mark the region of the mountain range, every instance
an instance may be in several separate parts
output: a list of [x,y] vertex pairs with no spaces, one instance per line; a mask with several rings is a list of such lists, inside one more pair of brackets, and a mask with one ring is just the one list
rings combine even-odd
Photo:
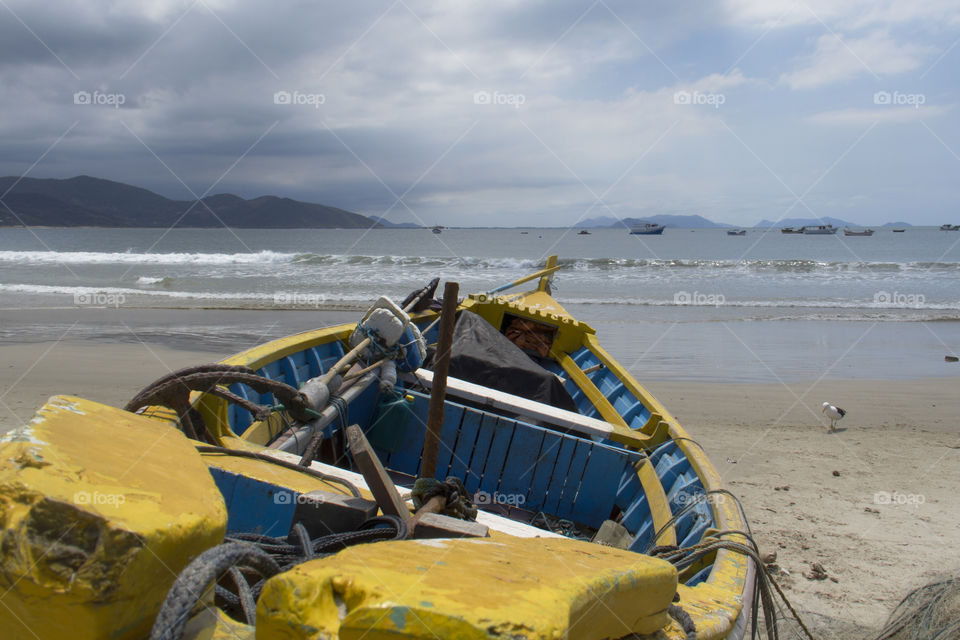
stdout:
[[640,218],[631,217],[620,219],[608,216],[603,216],[586,219],[575,224],[574,228],[628,228],[640,223],[649,222],[675,228],[728,228],[733,225],[714,222],[699,215],[681,215],[659,214]]
[[164,227],[215,228],[225,226],[237,228],[363,228],[395,226],[335,207],[274,196],[262,196],[248,200],[232,194],[219,194],[192,201],[172,200],[143,188],[88,176],[78,176],[68,179],[0,178],[0,192],[4,206],[0,206],[0,226],[14,226],[24,224],[29,226]]
[[[827,216],[820,218],[786,218],[776,221],[762,220],[754,226],[754,228],[779,227],[795,227],[825,225],[832,225],[836,227],[847,227],[856,228],[864,226],[856,223],[836,218]],[[904,227],[913,226],[905,222],[888,222],[881,227]]]
[[[172,200],[146,189],[127,184],[88,176],[79,176],[66,179],[19,178],[10,176],[0,178],[0,226],[110,227],[275,228],[423,228],[415,223],[395,223],[378,216],[367,216],[330,206],[268,195],[250,199],[231,194],[217,194],[197,200]],[[628,228],[641,222],[650,222],[674,228],[731,228],[729,224],[714,222],[699,215],[658,214],[641,218],[594,217],[575,223],[574,228]],[[858,227],[862,225],[836,218],[788,218],[776,221],[762,220],[755,228],[831,224],[837,227]],[[906,222],[890,222],[883,227],[908,227]]]

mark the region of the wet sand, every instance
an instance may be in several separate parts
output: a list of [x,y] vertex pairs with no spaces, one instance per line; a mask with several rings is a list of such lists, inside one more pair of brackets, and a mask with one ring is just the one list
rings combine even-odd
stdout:
[[[763,552],[777,551],[779,565],[790,573],[780,578],[794,604],[821,624],[821,616],[871,628],[880,627],[891,609],[907,591],[946,573],[960,571],[960,556],[953,547],[960,536],[960,402],[960,377],[905,381],[833,380],[812,384],[737,384],[646,381],[647,387],[705,449],[731,488],[741,499]],[[145,342],[117,344],[63,341],[0,345],[0,432],[24,423],[51,394],[66,393],[121,406],[146,384],[176,368],[220,359],[230,352],[187,350]],[[849,411],[836,433],[830,433],[819,407],[826,400]],[[822,565],[829,577],[819,581],[803,577],[814,561]]]

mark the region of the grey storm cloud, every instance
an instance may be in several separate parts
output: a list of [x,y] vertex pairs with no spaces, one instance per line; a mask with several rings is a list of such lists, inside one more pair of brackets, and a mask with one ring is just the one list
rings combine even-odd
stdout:
[[[854,162],[834,163],[871,123],[875,79],[855,66],[834,66],[826,56],[844,53],[818,40],[824,27],[792,14],[783,23],[785,40],[763,34],[777,27],[773,10],[755,0],[687,3],[583,2],[278,2],[8,2],[0,6],[1,174],[56,178],[85,174],[142,185],[174,198],[206,191],[290,196],[402,221],[420,218],[465,225],[481,216],[491,224],[569,224],[584,216],[687,212],[744,224],[794,208],[792,215],[841,215],[845,206],[891,207],[889,196],[872,203],[862,193],[876,173]],[[853,42],[874,48],[899,44],[894,36],[876,37],[870,29],[897,27],[878,10],[866,18],[821,9]],[[835,69],[848,86],[802,91],[792,87],[818,87],[827,81],[810,78],[808,69]],[[948,47],[924,42],[897,70],[934,59]],[[795,199],[832,163],[836,172],[798,206]],[[918,126],[909,112],[887,110],[878,116]],[[911,29],[943,20],[937,16],[910,15]],[[893,159],[884,172],[907,176],[906,162]],[[951,106],[929,104],[925,113],[933,122]],[[676,96],[713,96],[714,103],[686,104]],[[878,126],[862,147],[891,131]],[[928,183],[947,173],[938,169],[922,173]],[[956,127],[941,133],[949,145]],[[848,81],[859,72],[860,86]]]

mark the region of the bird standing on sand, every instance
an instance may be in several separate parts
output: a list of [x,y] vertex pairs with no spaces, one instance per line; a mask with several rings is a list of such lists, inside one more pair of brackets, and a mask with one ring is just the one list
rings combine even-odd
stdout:
[[830,404],[829,402],[824,402],[822,406],[822,413],[826,415],[831,421],[830,428],[831,431],[835,430],[835,423],[846,415],[846,411],[843,409]]

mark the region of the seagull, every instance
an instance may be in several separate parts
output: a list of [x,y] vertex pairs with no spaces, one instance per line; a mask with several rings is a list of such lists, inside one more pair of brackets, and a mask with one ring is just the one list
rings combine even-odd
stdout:
[[830,404],[829,402],[824,402],[822,406],[822,413],[826,415],[831,421],[830,428],[832,432],[835,428],[835,423],[846,415],[846,411],[843,409]]

